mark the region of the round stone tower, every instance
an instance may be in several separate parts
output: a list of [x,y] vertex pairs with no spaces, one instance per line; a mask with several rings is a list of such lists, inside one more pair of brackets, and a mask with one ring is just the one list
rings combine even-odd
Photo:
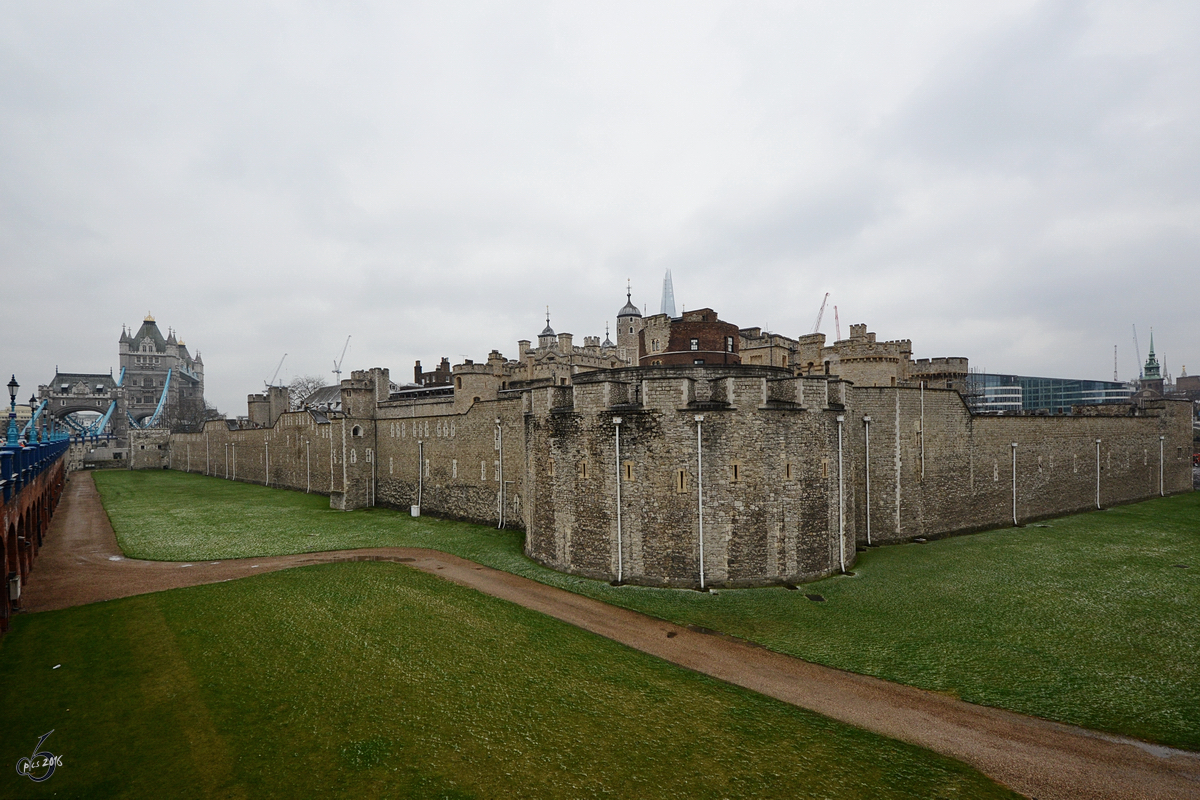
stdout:
[[627,284],[627,302],[617,315],[617,356],[630,365],[636,365],[639,357],[639,334],[644,324],[642,315],[638,308],[631,302],[631,292]]

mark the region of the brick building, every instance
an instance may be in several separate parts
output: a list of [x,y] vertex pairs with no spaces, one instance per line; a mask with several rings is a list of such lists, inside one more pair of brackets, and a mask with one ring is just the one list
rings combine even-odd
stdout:
[[668,314],[654,315],[644,319],[642,328],[638,334],[638,366],[644,367],[653,366],[734,365],[742,363],[739,351],[739,331],[736,325],[722,321],[712,308],[702,308],[672,319]]

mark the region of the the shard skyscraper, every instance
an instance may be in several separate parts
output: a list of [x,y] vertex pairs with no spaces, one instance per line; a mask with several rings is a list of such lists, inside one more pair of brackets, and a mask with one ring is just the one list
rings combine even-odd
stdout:
[[670,269],[666,269],[663,285],[660,313],[666,314],[672,318],[677,318],[673,288],[672,277]]

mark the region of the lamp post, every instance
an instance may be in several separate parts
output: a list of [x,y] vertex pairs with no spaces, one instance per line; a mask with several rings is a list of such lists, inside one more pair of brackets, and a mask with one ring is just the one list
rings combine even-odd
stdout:
[[7,386],[10,394],[10,401],[9,424],[7,434],[6,446],[15,447],[18,445],[18,431],[16,423],[15,403],[15,399],[19,386],[14,374]]
[[37,444],[39,439],[35,420],[35,416],[37,407],[37,396],[32,394],[29,402],[30,410],[30,431],[29,444]]

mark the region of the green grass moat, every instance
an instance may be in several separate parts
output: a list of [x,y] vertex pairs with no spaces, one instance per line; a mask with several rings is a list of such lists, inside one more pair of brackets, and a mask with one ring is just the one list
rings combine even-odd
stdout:
[[[310,566],[220,583],[17,617],[0,644],[0,707],[3,711],[2,797],[257,798],[379,797],[410,798],[758,798],[1016,798],[976,771],[949,758],[847,726],[691,672],[537,613],[397,564],[363,562]],[[43,749],[63,758],[49,781],[35,785],[12,768],[51,729]]]
[[[772,649],[831,666],[950,694],[963,700],[1200,751],[1200,534],[1200,493],[1191,493],[1028,525],[919,544],[888,546],[860,553],[854,577],[835,576],[792,591],[782,588],[723,590],[712,593],[612,585],[550,571],[523,557],[521,533],[373,508],[349,513],[328,510],[328,498],[170,471],[94,473],[121,546],[129,557],[169,560],[210,560],[362,547],[416,546],[433,548],[680,624],[695,624],[758,642]],[[809,602],[805,593],[820,593],[827,602]]]

